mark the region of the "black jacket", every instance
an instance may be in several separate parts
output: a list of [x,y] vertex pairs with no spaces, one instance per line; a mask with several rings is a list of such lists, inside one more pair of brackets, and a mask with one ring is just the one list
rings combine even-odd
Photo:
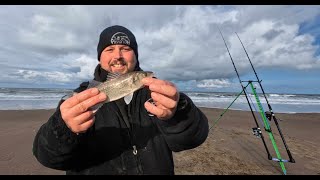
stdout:
[[[177,110],[173,118],[166,121],[159,120],[154,116],[150,116],[144,107],[144,102],[150,98],[150,91],[146,87],[135,92],[130,104],[126,105],[122,99],[105,104],[97,111],[94,125],[85,133],[77,135],[68,129],[61,117],[59,107],[63,100],[59,104],[55,112],[46,123],[41,126],[34,139],[33,150],[34,155],[40,163],[47,167],[60,170],[65,170],[67,174],[170,174],[174,174],[174,165],[172,151],[176,152],[194,148],[202,144],[206,139],[208,135],[208,121],[205,115],[195,106],[190,98],[183,93],[180,93],[180,98]],[[82,86],[75,91],[81,91],[86,89],[86,83],[82,83]]]

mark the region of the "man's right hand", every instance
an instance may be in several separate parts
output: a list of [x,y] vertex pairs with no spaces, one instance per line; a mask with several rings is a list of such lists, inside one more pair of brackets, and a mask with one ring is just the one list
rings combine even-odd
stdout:
[[62,118],[70,130],[75,133],[81,133],[86,132],[88,128],[89,128],[93,125],[94,121],[94,112],[89,110],[89,108],[101,102],[105,101],[107,97],[104,93],[99,93],[99,90],[96,88],[91,88],[74,95],[63,102],[60,107],[61,114]]

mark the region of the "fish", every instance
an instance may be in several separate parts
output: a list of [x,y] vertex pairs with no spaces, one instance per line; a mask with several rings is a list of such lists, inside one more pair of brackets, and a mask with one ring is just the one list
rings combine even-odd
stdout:
[[133,95],[134,92],[144,87],[144,86],[141,81],[143,78],[148,77],[154,77],[154,73],[150,71],[133,71],[125,74],[112,73],[108,73],[108,75],[106,81],[102,82],[97,81],[93,80],[89,82],[87,89],[95,87],[101,92],[105,94],[106,94],[107,98],[104,102],[99,103],[95,105],[90,108],[92,111],[97,111],[103,104],[111,102],[119,99],[123,98],[127,105],[131,102]]

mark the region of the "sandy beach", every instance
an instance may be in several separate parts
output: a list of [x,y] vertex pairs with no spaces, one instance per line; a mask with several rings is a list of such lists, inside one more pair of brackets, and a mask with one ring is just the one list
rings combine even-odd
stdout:
[[[209,137],[202,145],[194,149],[177,153],[174,154],[177,175],[277,175],[281,175],[282,171],[278,162],[268,160],[266,151],[261,139],[252,134],[252,128],[256,126],[253,118],[250,112],[243,111],[229,110],[223,116],[220,120],[210,131]],[[0,113],[0,175],[64,175],[66,172],[46,168],[36,161],[32,153],[32,145],[34,136],[39,128],[50,116],[54,110],[1,110]],[[276,113],[281,130],[294,159],[295,163],[286,162],[287,175],[320,175],[320,113],[310,113],[284,114]],[[288,159],[286,151],[273,120],[271,126],[280,152],[283,159]],[[208,116],[210,127],[223,111],[223,109],[202,108],[200,109]],[[262,132],[267,144],[269,150],[272,156],[277,157],[267,134],[264,130]]]

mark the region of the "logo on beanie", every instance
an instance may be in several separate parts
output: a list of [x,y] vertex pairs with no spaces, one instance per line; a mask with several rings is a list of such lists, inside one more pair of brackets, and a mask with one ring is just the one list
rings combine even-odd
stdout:
[[114,34],[111,38],[111,44],[117,44],[130,45],[130,41],[129,37],[124,33],[122,32],[118,32]]

